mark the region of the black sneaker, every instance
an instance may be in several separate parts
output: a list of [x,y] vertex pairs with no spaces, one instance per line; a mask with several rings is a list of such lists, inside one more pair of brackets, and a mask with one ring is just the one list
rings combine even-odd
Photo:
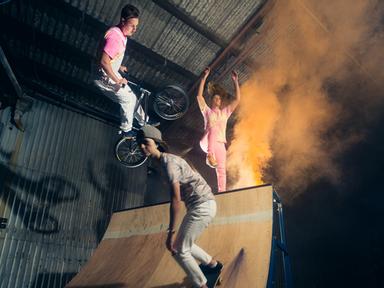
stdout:
[[209,265],[205,265],[201,264],[199,266],[201,270],[204,274],[219,273],[223,268],[223,264],[221,262],[217,261],[217,263],[215,267],[210,267]]
[[132,130],[128,131],[122,131],[122,136],[125,137],[129,138],[133,138],[137,135],[136,131]]

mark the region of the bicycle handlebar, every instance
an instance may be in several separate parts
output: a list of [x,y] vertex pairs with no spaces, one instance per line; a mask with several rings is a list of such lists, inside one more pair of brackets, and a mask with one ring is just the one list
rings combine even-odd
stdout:
[[[143,88],[138,84],[134,82],[130,81],[128,81],[128,84],[130,84],[139,88],[140,91],[149,93],[150,95],[152,92],[148,90]],[[125,88],[126,84],[122,84],[121,87],[124,88]]]
[[[141,87],[140,84],[137,83],[129,80],[126,78],[128,78],[128,74],[126,73],[124,73],[123,77],[127,80],[128,84],[132,85],[139,88],[141,90],[139,91],[150,93],[151,95],[151,91],[148,90]],[[122,86],[120,87],[125,88],[126,84],[122,84]]]

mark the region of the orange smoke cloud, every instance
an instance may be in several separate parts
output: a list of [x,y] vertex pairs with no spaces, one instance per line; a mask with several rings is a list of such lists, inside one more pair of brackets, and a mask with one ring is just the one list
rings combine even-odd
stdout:
[[260,84],[257,78],[253,78],[241,87],[242,100],[242,104],[239,109],[239,115],[241,115],[234,131],[234,140],[231,144],[229,151],[228,162],[229,175],[235,175],[241,180],[234,184],[231,188],[235,188],[263,184],[262,175],[262,170],[267,164],[272,155],[270,144],[273,129],[279,113],[279,104],[275,94],[265,87]]
[[283,190],[293,191],[289,197],[294,199],[299,188],[303,189],[318,179],[325,178],[337,183],[341,174],[336,159],[338,154],[363,137],[362,132],[354,131],[341,140],[330,135],[330,131],[339,123],[346,111],[341,103],[332,99],[327,89],[328,82],[339,79],[353,67],[369,76],[367,71],[353,55],[370,27],[366,21],[367,17],[375,7],[375,1],[360,1],[338,0],[333,2],[309,0],[278,1],[265,22],[272,21],[274,25],[263,25],[270,28],[261,32],[265,38],[259,43],[268,49],[254,48],[259,52],[257,60],[261,67],[255,73],[241,88],[242,94],[241,105],[237,114],[238,118],[228,156],[229,175],[234,178],[232,188],[256,185],[268,181],[272,181]]

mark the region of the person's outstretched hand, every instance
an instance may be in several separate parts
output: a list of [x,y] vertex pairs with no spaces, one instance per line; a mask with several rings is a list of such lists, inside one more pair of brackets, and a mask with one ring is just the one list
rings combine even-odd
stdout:
[[231,77],[234,82],[238,82],[238,73],[236,71],[232,71]]
[[206,78],[207,78],[210,73],[210,68],[208,67],[204,69],[203,73],[203,77]]
[[128,84],[128,83],[127,79],[123,78],[120,78],[116,83],[122,87],[123,87]]

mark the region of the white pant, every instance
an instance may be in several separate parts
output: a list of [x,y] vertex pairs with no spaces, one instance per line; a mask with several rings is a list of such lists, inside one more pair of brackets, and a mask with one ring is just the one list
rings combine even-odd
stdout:
[[[121,121],[120,130],[127,132],[132,129],[135,107],[137,103],[137,98],[128,85],[125,85],[125,87],[122,87],[114,82],[110,79],[103,79],[98,80],[94,80],[95,85],[108,97],[113,101],[120,105],[120,111]],[[139,121],[139,124],[143,125],[144,123],[145,115],[144,111],[140,105],[135,114],[135,118]]]
[[196,287],[200,287],[205,284],[206,284],[207,280],[196,261],[197,260],[206,265],[212,261],[212,257],[194,243],[208,225],[212,220],[216,214],[216,204],[215,200],[210,200],[201,204],[200,204],[187,211],[179,230],[175,243],[175,247],[178,252],[174,256],[176,260],[193,282]]

